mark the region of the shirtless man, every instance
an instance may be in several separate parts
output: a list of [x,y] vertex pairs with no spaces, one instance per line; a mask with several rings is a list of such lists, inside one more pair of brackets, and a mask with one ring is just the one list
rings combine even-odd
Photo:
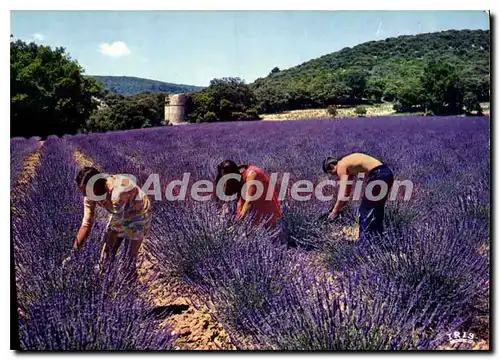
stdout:
[[344,195],[344,199],[350,196],[352,186],[346,183],[347,180],[353,180],[359,174],[364,173],[366,184],[378,180],[387,183],[387,188],[386,195],[379,200],[373,202],[380,194],[382,187],[378,185],[373,187],[371,192],[372,196],[371,200],[364,195],[359,210],[359,222],[360,226],[359,233],[360,238],[368,234],[380,234],[383,232],[384,210],[385,204],[390,192],[394,179],[392,171],[378,159],[362,153],[353,153],[338,159],[330,157],[326,158],[323,163],[323,171],[328,174],[337,175],[340,179],[339,196],[329,215],[329,219],[333,219],[337,217],[348,200],[343,200],[340,192],[345,189]]

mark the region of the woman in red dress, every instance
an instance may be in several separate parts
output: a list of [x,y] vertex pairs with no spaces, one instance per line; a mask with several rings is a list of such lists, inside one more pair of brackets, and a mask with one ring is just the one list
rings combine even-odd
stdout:
[[[276,191],[272,188],[272,194],[268,194],[269,188],[269,177],[260,169],[253,165],[238,165],[234,162],[230,160],[226,160],[218,165],[218,172],[216,186],[219,186],[220,179],[225,180],[223,184],[223,189],[226,196],[236,195],[238,200],[236,214],[236,221],[250,214],[254,217],[255,224],[257,225],[263,222],[267,225],[272,225],[276,226],[278,220],[282,215],[278,198]],[[230,175],[237,175],[229,179],[222,179],[223,176]],[[261,187],[258,183],[262,184]]]

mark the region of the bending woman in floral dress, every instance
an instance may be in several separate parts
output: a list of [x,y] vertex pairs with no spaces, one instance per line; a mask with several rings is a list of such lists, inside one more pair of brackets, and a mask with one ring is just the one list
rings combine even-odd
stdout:
[[101,260],[105,258],[114,257],[123,240],[127,241],[129,259],[131,263],[134,277],[136,276],[136,262],[139,250],[143,240],[149,230],[151,222],[151,205],[148,196],[128,177],[121,175],[109,176],[92,167],[85,167],[78,172],[76,179],[77,184],[84,196],[84,216],[72,249],[77,249],[81,247],[91,232],[95,217],[95,210],[97,205],[106,209],[111,215],[108,223],[106,241]]

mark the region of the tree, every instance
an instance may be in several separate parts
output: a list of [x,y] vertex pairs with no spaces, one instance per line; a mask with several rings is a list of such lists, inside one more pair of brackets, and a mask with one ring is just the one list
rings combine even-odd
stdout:
[[204,115],[203,120],[203,122],[213,122],[217,121],[217,117],[216,116],[213,112],[209,111]]
[[70,58],[61,47],[53,49],[49,47],[11,39],[10,46],[11,113],[11,136],[40,136],[73,134],[82,129],[93,111],[97,107],[97,103],[93,97],[101,93],[103,89],[101,85],[91,78],[83,76],[83,70],[78,63]]
[[469,91],[465,93],[464,98],[464,107],[468,114],[473,114],[471,113],[475,112],[478,114],[482,114],[482,110],[481,106],[479,102],[478,95],[473,92]]
[[279,87],[269,86],[261,87],[255,89],[255,93],[257,100],[257,106],[259,110],[263,113],[276,113],[284,111],[288,108],[288,105],[286,95],[283,89]]
[[386,85],[384,81],[380,79],[372,78],[368,78],[365,91],[366,97],[376,101],[381,101],[382,98],[384,94],[384,92]]
[[351,89],[347,85],[345,82],[339,79],[339,80],[329,83],[324,87],[326,104],[343,104],[348,102],[350,98],[350,93]]
[[420,82],[417,78],[417,81],[410,81],[396,90],[396,99],[397,101],[394,107],[396,111],[400,112],[407,111],[412,111],[416,109],[421,106],[424,102],[424,93]]
[[[186,115],[186,121],[194,123],[209,122],[205,120],[210,118],[210,122],[217,121],[217,117],[210,109],[214,108],[213,100],[210,96],[205,90],[200,92],[192,93],[187,96],[186,101],[185,109]],[[211,114],[207,119],[205,116],[208,112],[212,112],[213,118]]]
[[203,122],[226,121],[247,120],[258,119],[255,108],[257,104],[255,95],[252,89],[239,78],[224,78],[220,79],[215,79],[211,80],[209,87],[201,92],[193,93],[188,96],[186,105],[187,121],[198,123]]
[[278,67],[275,67],[271,70],[270,75],[275,74],[281,71],[280,70]]
[[287,108],[300,109],[309,108],[314,106],[315,104],[314,100],[311,97],[311,95],[304,85],[303,83],[298,83],[292,88],[286,89],[285,93],[285,97],[287,104]]
[[357,101],[362,99],[366,86],[366,75],[364,71],[359,71],[356,70],[348,72],[345,76],[345,83],[348,88],[348,94],[351,101]]
[[457,73],[454,67],[446,63],[439,63],[431,60],[425,69],[421,80],[425,103],[428,109],[433,111],[435,114],[454,113],[461,113],[463,106],[463,101],[464,93],[463,86]]
[[463,80],[465,91],[465,95],[469,94],[468,95],[469,102],[473,96],[477,102],[488,101],[490,96],[490,90],[489,77],[482,77],[469,77]]
[[[215,105],[221,108],[225,106],[226,109],[229,102],[232,104],[232,109],[235,111],[243,110],[254,105],[256,100],[253,92],[245,82],[239,78],[234,78],[231,77],[227,78],[215,79],[211,80],[210,85],[206,90],[206,91],[214,100]],[[223,104],[223,100],[227,101]]]
[[487,76],[483,76],[482,78],[479,82],[478,93],[478,99],[479,101],[488,102],[490,101],[490,80],[489,71]]

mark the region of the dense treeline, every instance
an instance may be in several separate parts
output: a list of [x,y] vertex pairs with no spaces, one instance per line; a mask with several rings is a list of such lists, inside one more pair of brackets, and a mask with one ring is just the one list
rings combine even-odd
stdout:
[[253,92],[248,85],[238,78],[224,78],[220,79],[213,79],[208,88],[202,91],[188,95],[186,105],[186,118],[188,122],[198,123],[205,122],[230,121],[243,120],[254,120],[259,119],[258,112],[256,108],[256,98]]
[[256,96],[259,111],[267,113],[314,107],[325,107],[332,104],[356,104],[368,101],[385,101],[396,102],[396,107],[401,110],[416,106],[424,107],[430,100],[421,94],[422,89],[429,85],[426,81],[431,74],[447,77],[437,87],[450,87],[443,82],[453,82],[459,90],[460,100],[471,106],[479,101],[489,101],[489,84],[490,32],[481,30],[451,31],[392,38],[381,41],[372,41],[323,56],[286,70],[274,68],[267,77],[258,79],[250,85]]
[[173,94],[182,93],[188,93],[202,90],[205,87],[170,83],[154,80],[128,76],[93,76],[91,77],[102,83],[105,89],[113,93],[123,95],[136,95],[144,93],[169,93]]

